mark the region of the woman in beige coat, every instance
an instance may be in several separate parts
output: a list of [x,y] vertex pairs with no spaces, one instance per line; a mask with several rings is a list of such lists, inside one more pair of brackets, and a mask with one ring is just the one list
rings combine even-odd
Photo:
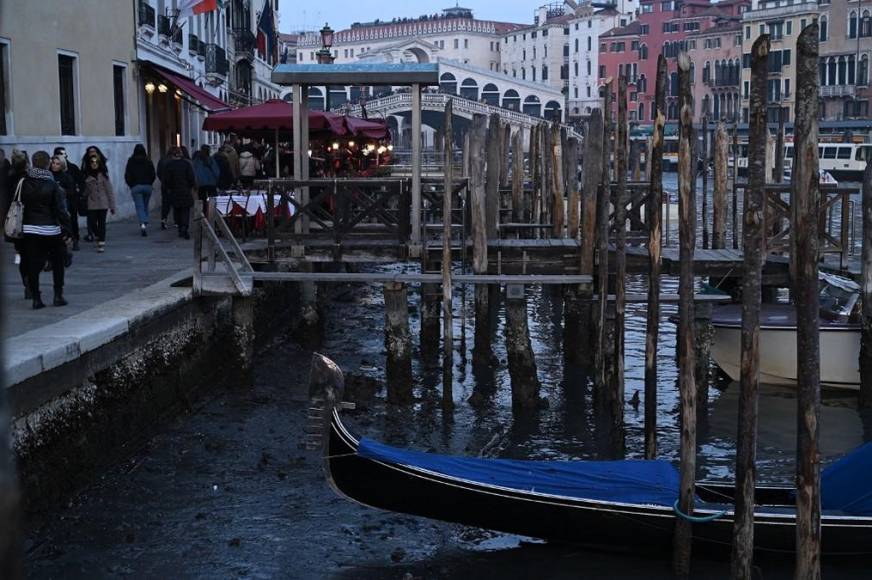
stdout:
[[83,168],[85,175],[85,194],[87,201],[89,230],[93,232],[97,242],[97,251],[101,253],[105,251],[107,211],[114,215],[116,211],[116,206],[114,192],[105,162],[98,155],[90,155],[87,160],[87,164]]

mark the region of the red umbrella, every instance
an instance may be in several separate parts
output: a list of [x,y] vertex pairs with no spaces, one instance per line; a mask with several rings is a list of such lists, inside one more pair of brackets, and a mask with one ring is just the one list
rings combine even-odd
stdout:
[[345,120],[348,132],[356,136],[362,136],[373,139],[384,139],[388,137],[388,131],[387,122],[383,120],[369,120],[347,116]]

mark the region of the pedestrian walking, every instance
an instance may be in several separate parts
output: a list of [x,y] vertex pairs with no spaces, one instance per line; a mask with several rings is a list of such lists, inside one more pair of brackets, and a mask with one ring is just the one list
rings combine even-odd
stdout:
[[[88,217],[89,215],[88,210],[87,195],[85,191],[85,182],[87,175],[88,162],[90,158],[95,155],[99,158],[102,166],[108,167],[108,159],[98,147],[93,145],[86,148],[82,159],[81,168],[81,181],[80,185],[81,191],[81,198],[80,213]],[[92,229],[92,220],[86,219],[87,234],[84,241],[92,242],[95,241],[95,233]]]
[[65,195],[49,169],[51,161],[47,151],[37,151],[32,158],[32,168],[28,170],[27,175],[22,184],[21,199],[24,206],[23,219],[23,246],[27,275],[27,286],[31,293],[33,310],[44,308],[39,287],[39,278],[47,259],[51,262],[53,278],[54,296],[53,305],[58,306],[68,305],[63,295],[66,248],[64,237],[69,235],[70,227],[69,215],[66,209]]
[[[18,185],[27,175],[29,164],[27,153],[14,148],[11,152],[9,170],[7,177],[7,194],[2,200],[2,218],[4,223],[14,195]],[[24,244],[23,239],[10,238],[3,235],[6,241],[12,243],[16,253],[15,260],[24,289],[24,298],[31,300],[32,296],[28,282],[27,265],[24,258]]]
[[134,201],[140,226],[140,230],[143,237],[147,236],[147,230],[149,214],[149,204],[153,189],[153,185],[156,175],[155,167],[142,144],[137,144],[132,155],[127,162],[125,170],[125,182],[129,188]]
[[166,167],[172,158],[172,148],[162,156],[157,165],[156,170],[157,176],[161,183],[161,230],[167,230],[167,221],[172,210],[172,205],[170,192],[166,185],[165,172]]
[[108,169],[96,152],[86,160],[85,173],[85,193],[87,201],[89,231],[91,231],[97,243],[97,252],[104,253],[106,244],[106,231],[107,211],[114,215],[116,211],[116,207],[114,191],[108,175]]
[[[86,203],[83,196],[84,186],[84,176],[79,166],[69,159],[66,148],[62,147],[56,147],[52,155],[63,157],[66,165],[66,171],[72,179],[75,185],[74,192],[65,191],[68,204],[68,211],[70,216],[72,247],[72,251],[78,251],[80,235],[79,228],[79,217],[87,215]],[[97,151],[100,149],[93,148]]]
[[[61,188],[64,196],[65,206],[69,215],[71,215],[71,208],[75,207],[78,203],[78,186],[73,178],[69,173],[66,158],[60,155],[53,155],[51,159],[50,170],[55,181]],[[72,254],[68,249],[65,241],[64,262],[65,267],[69,268],[72,262]],[[72,217],[70,217],[70,224],[67,228],[67,234],[64,239],[70,239],[72,234]],[[46,271],[51,271],[51,264],[47,264]]]
[[220,170],[217,163],[211,154],[211,148],[207,145],[202,145],[199,151],[194,155],[193,164],[198,191],[198,195],[199,199],[202,203],[204,214],[206,210],[208,197],[217,195],[217,187],[220,175]]
[[231,188],[235,180],[232,171],[229,159],[224,147],[221,147],[213,156],[213,157],[219,170],[219,175],[217,185],[218,190],[224,191]]
[[250,145],[245,145],[239,156],[240,175],[239,180],[243,186],[250,188],[254,181],[260,170],[260,163],[253,149]]
[[162,181],[167,187],[173,210],[173,217],[179,229],[178,235],[185,239],[190,239],[189,231],[190,211],[194,202],[193,191],[197,184],[192,163],[183,157],[182,147],[174,147],[171,152],[171,157],[164,167],[164,180]]

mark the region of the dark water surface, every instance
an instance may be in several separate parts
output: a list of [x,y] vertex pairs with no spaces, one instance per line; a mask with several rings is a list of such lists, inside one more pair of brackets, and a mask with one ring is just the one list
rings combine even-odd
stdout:
[[[628,554],[611,554],[543,544],[516,537],[364,508],[336,496],[325,484],[317,457],[302,451],[310,350],[291,338],[279,338],[258,353],[251,384],[220,393],[190,415],[177,419],[129,461],[98,476],[94,484],[57,513],[32,519],[27,544],[28,573],[35,578],[165,577],[322,578],[669,578],[669,554],[660,559]],[[455,353],[454,409],[446,413],[441,405],[441,372],[438,366],[425,366],[415,352],[415,403],[401,409],[385,405],[382,297],[380,287],[349,286],[335,289],[327,303],[329,320],[319,351],[335,359],[351,378],[348,398],[358,403],[358,410],[348,413],[349,424],[359,432],[393,444],[422,450],[475,455],[486,445],[500,457],[551,459],[599,457],[590,382],[583,369],[564,368],[561,303],[550,289],[528,290],[531,333],[545,406],[532,416],[513,417],[501,322],[495,332],[496,368],[479,372]],[[792,390],[764,387],[760,405],[759,480],[789,484],[793,469],[796,401]],[[699,427],[700,476],[729,480],[733,472],[737,385],[715,380]],[[854,397],[825,392],[821,425],[823,455],[826,463],[872,435],[872,417],[859,415]],[[675,307],[665,306],[660,339],[659,441],[662,456],[675,461],[678,449],[675,326],[666,320]],[[645,305],[628,305],[626,399],[642,389]],[[627,456],[642,456],[643,406],[626,408]],[[866,563],[826,562],[827,577],[869,577]],[[728,577],[729,562],[696,559],[696,578]],[[791,561],[766,559],[758,561],[766,578],[791,577]],[[416,290],[409,293],[412,330],[417,350],[419,322]],[[455,337],[460,348],[462,319],[459,288],[455,300]],[[644,281],[632,277],[628,292],[644,292]],[[472,316],[466,319],[466,346],[472,349]],[[665,280],[664,291],[675,292],[675,280]],[[470,316],[472,290],[466,292]]]

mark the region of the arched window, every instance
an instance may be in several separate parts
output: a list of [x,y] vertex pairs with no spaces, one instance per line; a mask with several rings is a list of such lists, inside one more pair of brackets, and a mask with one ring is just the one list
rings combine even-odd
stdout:
[[670,101],[667,106],[667,120],[674,120],[678,119],[678,109],[677,102],[673,101]]
[[705,83],[709,83],[711,80],[711,61],[705,61],[703,70],[702,75],[703,75],[702,80]]
[[869,10],[864,10],[860,22],[860,37],[867,37],[872,36],[872,15]]
[[554,121],[560,121],[562,117],[561,110],[561,105],[556,101],[550,101],[545,104],[544,114],[545,118]]
[[851,11],[849,15],[848,24],[848,38],[857,38],[858,26],[858,22],[857,15],[856,11]]
[[703,98],[702,105],[702,113],[705,115],[710,115],[711,113],[710,99],[709,95],[705,95]]
[[821,58],[819,61],[819,84],[822,86],[827,85],[827,64],[825,59]]
[[869,82],[869,59],[868,55],[863,55],[860,59],[858,67],[857,76],[857,84],[861,86],[867,86]]
[[847,59],[847,85],[855,85],[855,74],[856,66],[855,59],[854,55],[849,55]]
[[483,101],[488,104],[495,106],[499,106],[500,96],[497,86],[492,83],[488,83],[483,87],[481,95]]
[[645,118],[645,105],[644,103],[640,103],[638,107],[638,119],[640,120],[644,120]]
[[822,15],[819,20],[819,27],[820,35],[819,37],[820,41],[824,41],[828,40],[828,18],[826,15]]
[[717,96],[719,95],[714,95],[713,117],[716,119],[720,117],[721,106],[721,99]]
[[510,109],[516,111],[520,111],[520,105],[521,101],[518,93],[514,89],[509,89],[503,94],[503,98],[502,103],[503,108]]
[[308,105],[310,110],[315,111],[324,111],[324,97],[322,92],[320,88],[312,86],[310,86],[308,96]]
[[838,56],[838,64],[837,68],[838,72],[838,77],[837,85],[845,85],[847,81],[846,78],[846,60],[844,56]]
[[831,56],[828,60],[828,66],[827,85],[837,85],[836,72],[836,59]]
[[524,99],[523,110],[524,113],[531,116],[541,116],[542,112],[541,107],[541,103],[538,97],[534,95],[530,95]]
[[471,78],[466,78],[462,83],[460,89],[460,96],[474,101],[478,101],[478,86],[475,80]]
[[451,72],[446,72],[441,75],[440,80],[440,91],[444,93],[451,94],[457,94],[457,83],[456,78]]
[[648,49],[647,45],[643,44],[640,47],[640,60],[647,60],[648,58]]

